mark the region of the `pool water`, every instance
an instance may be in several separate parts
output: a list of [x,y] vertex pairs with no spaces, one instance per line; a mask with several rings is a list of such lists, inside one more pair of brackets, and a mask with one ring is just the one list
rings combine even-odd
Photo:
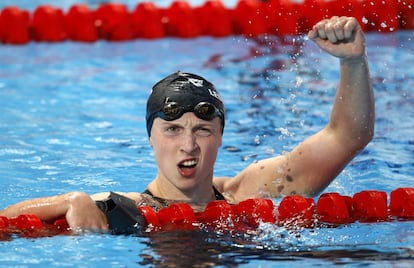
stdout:
[[[231,177],[252,161],[284,153],[326,124],[338,80],[338,60],[323,53],[307,39],[299,36],[279,38],[267,36],[249,40],[239,35],[217,39],[206,37],[184,39],[136,40],[118,43],[101,41],[91,44],[67,42],[53,44],[33,43],[22,46],[0,45],[0,170],[1,208],[25,199],[77,191],[92,193],[106,191],[142,191],[155,175],[156,167],[145,129],[145,101],[154,82],[177,70],[199,73],[216,84],[224,99],[227,109],[226,129],[216,168],[216,175]],[[72,236],[58,236],[34,239],[18,238],[0,242],[0,267],[133,267],[137,266],[156,267],[174,266],[181,267],[274,267],[335,266],[410,267],[414,266],[414,220],[377,223],[354,223],[336,228],[300,229],[293,231],[269,225],[260,226],[256,234],[228,234],[218,232],[180,231],[155,234],[143,237],[89,233]],[[367,33],[368,54],[376,101],[376,126],[374,139],[360,155],[356,157],[325,191],[350,195],[368,189],[390,192],[399,187],[414,187],[414,92],[414,35],[412,31],[399,31],[387,34]],[[64,5],[71,5],[71,1],[63,1]]]

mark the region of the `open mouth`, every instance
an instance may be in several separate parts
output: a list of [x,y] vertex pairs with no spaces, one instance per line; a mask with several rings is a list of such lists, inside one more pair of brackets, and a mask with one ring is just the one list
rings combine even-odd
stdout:
[[191,168],[195,168],[197,164],[197,161],[193,159],[194,160],[187,160],[180,163],[177,165],[181,168],[185,168],[189,169]]

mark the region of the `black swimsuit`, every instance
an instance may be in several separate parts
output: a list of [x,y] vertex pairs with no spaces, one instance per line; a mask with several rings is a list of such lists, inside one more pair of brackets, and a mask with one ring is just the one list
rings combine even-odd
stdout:
[[[153,208],[157,211],[162,208],[167,207],[171,204],[173,203],[177,203],[177,200],[170,200],[162,198],[155,196],[147,189],[142,193],[142,199],[138,204],[138,206],[144,205],[149,206]],[[215,196],[215,200],[226,200],[224,196],[213,186],[214,196]]]

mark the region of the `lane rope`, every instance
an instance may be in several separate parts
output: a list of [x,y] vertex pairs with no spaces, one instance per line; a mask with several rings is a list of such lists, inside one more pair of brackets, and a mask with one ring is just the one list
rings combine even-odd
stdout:
[[161,8],[150,2],[138,3],[133,10],[128,10],[126,5],[118,3],[103,3],[93,10],[84,4],[76,4],[70,7],[66,12],[60,8],[48,4],[39,6],[31,13],[16,6],[9,6],[2,9],[0,13],[0,42],[7,44],[25,44],[31,41],[40,42],[62,42],[68,40],[82,42],[94,42],[98,40],[121,41],[136,39],[149,39],[170,37],[187,38],[194,38],[200,36],[223,37],[233,35],[255,36],[264,34],[279,35],[296,35],[306,33],[317,21],[334,16],[354,16],[359,20],[364,31],[374,31],[384,33],[400,30],[409,30],[414,29],[414,0],[304,0],[300,3],[292,0],[239,0],[234,8],[228,8],[219,0],[208,0],[200,6],[193,7],[185,0],[174,0],[167,8]]
[[[260,224],[267,223],[275,226],[289,228],[296,228],[300,227],[307,228],[335,227],[356,222],[370,223],[377,222],[414,220],[414,188],[399,188],[390,192],[389,201],[387,195],[384,191],[367,190],[359,192],[351,196],[345,196],[338,193],[324,193],[316,200],[299,196],[287,196],[281,199],[277,207],[271,199],[249,199],[236,204],[230,204],[225,201],[210,201],[202,212],[195,212],[187,203],[179,203],[173,204],[156,212],[153,208],[146,206],[134,207],[135,212],[126,211],[125,207],[116,207],[112,202],[110,206],[115,207],[112,212],[118,223],[125,216],[127,220],[111,226],[111,218],[106,214],[110,223],[110,227],[114,234],[136,233],[141,234],[153,232],[176,230],[188,230],[201,229],[242,232],[253,231],[257,229]],[[35,215],[20,215],[11,219],[0,215],[0,240],[7,240],[14,236],[23,237],[40,237],[71,233],[65,217],[49,222],[42,221]],[[113,199],[117,199],[121,195],[113,194]],[[119,200],[114,203],[123,202],[125,200]],[[129,202],[135,203],[129,199]]]

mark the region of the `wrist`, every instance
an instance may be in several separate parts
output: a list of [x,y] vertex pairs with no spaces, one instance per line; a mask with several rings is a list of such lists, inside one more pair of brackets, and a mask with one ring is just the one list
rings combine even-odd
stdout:
[[363,54],[363,55],[355,57],[343,58],[340,59],[340,63],[341,65],[345,64],[350,65],[365,65],[367,62],[367,58],[366,54]]

